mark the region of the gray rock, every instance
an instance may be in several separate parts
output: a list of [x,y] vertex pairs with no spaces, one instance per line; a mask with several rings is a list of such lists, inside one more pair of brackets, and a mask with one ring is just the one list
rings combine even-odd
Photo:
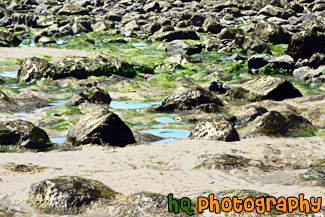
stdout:
[[220,120],[218,121],[207,121],[203,123],[199,123],[191,133],[189,137],[190,138],[202,138],[206,139],[224,141],[228,142],[235,141],[239,141],[239,136],[236,130],[230,122],[224,120]]
[[94,180],[73,176],[68,177],[64,177],[49,179],[33,184],[29,191],[29,196],[31,203],[40,213],[64,215],[79,214],[83,212],[88,208],[95,205],[97,203],[101,203],[109,206],[114,199],[120,194],[116,192],[102,183]]
[[191,45],[184,41],[180,40],[174,40],[166,45],[166,52],[170,54],[179,54],[192,55],[198,53],[200,53],[202,49],[201,46],[199,46]]
[[46,132],[42,129],[36,126],[30,122],[22,120],[16,120],[12,121],[0,121],[0,147],[7,146],[13,146],[13,148],[17,150],[22,149],[28,149],[43,150],[49,148],[53,146]]
[[115,114],[105,109],[103,109],[88,114],[84,116],[69,130],[66,143],[75,146],[90,144],[99,145],[107,145],[112,146],[125,147],[126,145],[136,143],[135,139],[132,132],[128,126]]

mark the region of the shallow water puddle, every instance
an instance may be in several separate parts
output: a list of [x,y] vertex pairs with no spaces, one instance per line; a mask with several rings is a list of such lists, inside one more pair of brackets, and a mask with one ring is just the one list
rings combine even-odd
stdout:
[[49,106],[38,109],[35,111],[36,113],[14,113],[15,116],[25,117],[26,118],[33,117],[37,115],[37,112],[38,112],[49,109],[56,106],[61,105],[62,105],[68,102],[68,100],[58,100],[51,102],[49,105]]
[[157,122],[162,123],[175,123],[176,121],[171,117],[166,116],[164,117],[160,117],[153,119]]
[[139,103],[129,103],[116,101],[112,101],[110,104],[110,107],[114,109],[141,109],[148,108],[154,105],[161,105],[162,102],[155,102]]
[[17,77],[18,71],[13,71],[11,72],[3,72],[0,74],[2,77],[15,78]]
[[63,144],[66,140],[66,138],[63,138],[60,137],[56,138],[50,138],[51,142],[59,144]]
[[142,50],[145,49],[149,49],[149,45],[143,42],[136,42],[132,43],[132,47],[133,46],[137,48]]
[[190,132],[189,130],[171,129],[151,129],[149,130],[139,131],[139,133],[146,133],[151,134],[153,135],[162,137],[168,139],[172,138],[181,139],[187,138],[190,134]]

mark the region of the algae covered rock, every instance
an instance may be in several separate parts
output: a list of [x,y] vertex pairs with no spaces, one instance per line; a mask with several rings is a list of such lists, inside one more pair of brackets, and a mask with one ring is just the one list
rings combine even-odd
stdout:
[[102,183],[95,180],[88,179],[79,177],[72,176],[70,177],[64,177],[49,179],[36,183],[32,185],[29,191],[29,195],[31,203],[40,213],[53,214],[65,215],[70,214],[77,214],[81,213],[87,209],[87,208],[96,203],[102,203],[108,205],[120,194],[113,190]]
[[292,85],[292,83],[283,78],[268,76],[259,76],[244,83],[241,87],[240,95],[238,91],[230,90],[232,91],[227,91],[226,95],[235,98],[245,98],[251,101],[260,101],[268,99],[276,100],[277,101],[281,101],[285,99],[293,98],[302,96],[301,92]]
[[[168,200],[167,196],[155,193],[147,192],[140,192],[131,195],[117,205],[114,206],[114,208],[110,214],[110,216],[123,217],[138,217],[145,216],[158,217],[162,216],[167,217],[179,216],[184,217],[188,216],[186,213],[181,211],[178,215],[174,214],[168,211]],[[191,210],[195,210],[194,206]]]
[[47,61],[47,60],[36,57],[30,57],[32,58],[27,58],[22,60],[20,67],[18,71],[17,79],[17,83],[22,83],[33,82],[41,79],[42,78],[53,78],[57,70],[55,66]]
[[207,154],[199,156],[199,160],[195,167],[193,168],[198,170],[201,169],[215,169],[227,171],[234,169],[238,169],[248,167],[250,159],[237,155],[223,154]]
[[286,121],[285,117],[280,113],[275,111],[270,111],[258,117],[245,128],[241,131],[243,131],[243,138],[252,137],[265,135],[268,136],[284,136],[288,134],[289,132],[289,128]]
[[107,145],[112,146],[125,147],[126,145],[136,143],[135,139],[131,130],[117,115],[113,113],[106,109],[101,109],[101,110],[90,113],[84,116],[69,130],[66,143],[75,146],[90,144],[101,145]]
[[239,141],[239,136],[236,130],[231,123],[225,120],[219,120],[217,121],[208,121],[201,123],[199,123],[191,133],[189,137],[190,138],[202,138],[214,140],[225,141],[229,142],[234,141]]
[[18,46],[22,41],[15,35],[12,33],[8,31],[2,30],[0,30],[0,47],[9,47],[13,46],[14,47]]
[[46,132],[42,129],[36,126],[30,122],[22,120],[16,120],[12,121],[0,121],[0,146],[14,146],[15,149],[31,149],[40,150],[49,148],[53,146]]
[[213,103],[219,106],[223,106],[223,104],[220,99],[211,92],[201,87],[197,87],[193,88],[187,89],[180,91],[180,93],[173,94],[165,98],[161,106],[156,109],[158,111],[165,111],[186,110],[190,110],[194,109],[200,105],[204,104]]

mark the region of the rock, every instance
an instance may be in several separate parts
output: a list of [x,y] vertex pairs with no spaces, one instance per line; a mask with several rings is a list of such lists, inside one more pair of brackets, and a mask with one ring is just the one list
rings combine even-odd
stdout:
[[304,59],[308,59],[314,55],[312,54],[319,53],[324,53],[325,47],[325,33],[316,31],[305,31],[307,32],[302,32],[296,33],[291,37],[288,48],[287,53],[289,55],[293,57],[296,62],[299,58]]
[[13,148],[17,150],[22,149],[26,149],[43,150],[49,148],[53,146],[47,134],[44,130],[40,129],[30,122],[22,120],[16,120],[12,121],[0,121],[0,146],[13,146]]
[[236,33],[236,31],[234,29],[230,28],[223,28],[220,33],[219,36],[220,39],[235,39]]
[[[292,72],[294,68],[294,62],[293,58],[288,55],[282,55],[277,57],[269,56],[268,56],[264,54],[261,55],[257,54],[259,55],[254,55],[249,58],[247,62],[248,67],[250,70],[259,69],[260,69],[267,66],[271,69],[273,70],[280,71]],[[266,70],[264,73],[268,73]]]
[[160,12],[161,9],[160,6],[159,2],[150,2],[152,3],[148,3],[143,6],[143,9],[147,12]]
[[235,54],[231,56],[231,59],[235,61],[245,61],[248,59],[244,56],[242,56],[237,53],[235,53]]
[[180,54],[191,55],[195,54],[200,53],[202,49],[201,46],[190,45],[190,44],[184,41],[180,40],[174,40],[166,45],[166,52],[170,54]]
[[313,168],[308,169],[308,171],[304,173],[299,175],[299,180],[302,182],[309,182],[313,184],[314,185],[318,186],[325,187],[325,167],[315,167],[317,168],[311,167]]
[[207,169],[215,169],[219,170],[228,171],[235,169],[239,169],[248,167],[250,159],[237,155],[223,154],[206,154],[199,156],[198,162],[194,168],[194,169],[198,170]]
[[259,105],[247,105],[249,106],[244,106],[241,113],[237,114],[236,113],[237,120],[236,125],[237,123],[238,128],[242,128],[247,126],[247,125],[253,121],[259,116],[263,115],[264,114],[269,111],[267,109]]
[[103,104],[110,104],[112,100],[108,92],[105,91],[99,88],[94,88],[88,96],[88,98],[87,96],[89,102]]
[[[270,49],[268,45],[266,43],[259,39],[255,38],[251,38],[250,36],[245,36],[244,39],[242,46],[238,48],[242,48],[246,50],[250,50],[254,51],[258,53],[261,53],[265,51]],[[236,43],[235,41],[235,44],[237,44],[240,42]],[[236,41],[236,38],[235,39]]]
[[181,54],[178,54],[174,55],[165,59],[164,62],[167,63],[176,63],[182,66],[188,63],[189,63],[189,61],[187,57],[186,56],[186,55]]
[[325,50],[324,53],[317,53],[313,54],[309,60],[308,65],[313,68],[315,69],[321,66],[321,65],[325,65]]
[[[141,192],[132,194],[125,199],[116,205],[115,205],[113,210],[109,214],[109,216],[122,217],[148,216],[157,217],[164,216],[168,217],[177,216],[184,217],[189,216],[185,212],[181,212],[177,215],[170,212],[168,212],[168,197],[160,194],[148,192]],[[195,211],[194,202],[192,208],[191,206],[191,210]]]
[[43,36],[39,38],[38,43],[45,44],[51,44],[56,43],[56,40],[50,37],[44,36]]
[[88,20],[77,20],[72,26],[71,28],[74,34],[85,33],[91,32],[92,31],[91,22]]
[[95,180],[72,176],[64,177],[48,179],[32,185],[29,191],[29,196],[31,203],[40,213],[51,214],[64,215],[79,214],[83,212],[88,208],[95,205],[97,203],[101,203],[109,206],[115,198],[121,195],[102,183]]
[[90,113],[84,116],[69,130],[66,143],[75,146],[90,144],[99,145],[107,145],[112,146],[125,147],[126,145],[136,143],[135,139],[132,132],[128,126],[115,114],[111,112],[106,109],[101,109],[101,110]]
[[233,141],[239,141],[239,136],[236,130],[230,122],[224,120],[220,120],[218,121],[207,121],[196,126],[194,130],[190,134],[189,138],[201,138],[215,140],[230,142]]
[[275,17],[281,17],[281,15],[284,11],[284,9],[270,5],[267,5],[261,9],[258,13],[257,15],[261,15],[261,14],[266,16]]
[[255,200],[261,198],[268,198],[272,197],[272,196],[266,193],[260,192],[254,190],[240,189],[242,190],[235,189],[231,189],[233,190],[226,190],[215,193],[214,196],[217,198],[215,199],[221,200],[226,197],[227,197],[231,198],[236,197],[241,200],[245,200],[247,198],[251,198]]
[[135,133],[135,137],[137,144],[143,144],[152,143],[162,140],[166,139],[165,138],[157,136],[151,134],[143,133]]
[[192,30],[180,29],[181,30],[170,31],[164,32],[158,31],[154,33],[155,34],[151,36],[150,35],[149,40],[153,41],[157,41],[162,40],[170,42],[170,41],[177,40],[186,39],[199,40],[200,38],[196,32]]
[[218,81],[212,81],[209,86],[209,90],[212,91],[214,91],[220,93],[226,93],[230,88],[229,86],[221,81],[217,80]]
[[183,110],[191,110],[202,104],[213,103],[218,105],[219,106],[223,106],[223,104],[218,97],[214,96],[212,92],[206,90],[201,87],[198,87],[190,89],[186,89],[178,93],[173,94],[166,97],[163,102],[161,106],[159,106],[156,110],[160,112],[170,111]]
[[221,31],[224,27],[215,17],[209,16],[204,20],[204,24],[203,22],[202,26],[205,32],[209,32],[215,34],[217,34],[221,32]]
[[80,6],[70,4],[66,4],[65,6],[61,8],[58,12],[58,15],[63,15],[67,16],[76,15],[89,15],[89,10],[88,12],[87,8],[83,7],[78,7]]
[[294,87],[291,82],[288,81],[282,78],[269,76],[260,76],[244,83],[242,87],[247,90],[251,93],[256,96],[255,99],[258,100],[270,99],[274,100],[279,101],[290,98],[301,97],[302,95],[299,90]]
[[10,99],[4,92],[0,90],[0,101],[3,101],[1,100],[8,102],[10,101]]
[[23,59],[18,70],[17,81],[17,83],[21,83],[34,82],[41,79],[42,78],[53,78],[56,72],[56,67],[52,64],[47,61],[47,60],[35,57],[33,57],[29,58]]
[[205,103],[207,104],[202,104],[198,106],[197,105],[197,109],[203,112],[208,113],[216,113],[222,111],[222,106],[218,105],[214,103]]
[[289,42],[291,35],[287,32],[280,26],[272,23],[267,23],[269,22],[263,20],[258,22],[253,32],[252,33],[252,37],[254,38],[258,37],[257,38],[271,42],[274,44],[285,44],[289,43]]
[[309,74],[312,69],[307,66],[302,67],[298,68],[293,71],[293,77],[300,80],[304,81],[307,79],[305,79],[307,74]]
[[289,131],[288,126],[286,123],[286,119],[285,118],[281,113],[274,111],[270,111],[258,117],[251,123],[245,128],[241,131],[242,133],[242,137],[245,138],[260,136],[276,136],[278,137],[287,135]]
[[302,95],[299,90],[294,87],[292,83],[282,78],[269,76],[259,76],[246,82],[240,87],[231,87],[231,89],[226,92],[226,96],[229,96],[235,98],[245,98],[251,101],[261,101],[266,99],[270,99],[274,100],[279,101],[290,98],[301,97]]
[[4,30],[0,30],[0,46],[3,47],[11,47],[11,46],[15,47],[20,46],[18,45],[22,42],[17,36],[10,32]]

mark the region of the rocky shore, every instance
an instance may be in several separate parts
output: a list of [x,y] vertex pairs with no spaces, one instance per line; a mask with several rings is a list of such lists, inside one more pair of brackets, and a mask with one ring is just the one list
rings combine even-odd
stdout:
[[[177,199],[187,197],[191,199],[194,216],[260,216],[256,213],[197,213],[197,197],[213,193],[218,198],[236,196],[240,198],[281,197],[297,196],[302,193],[307,197],[325,197],[325,4],[322,0],[223,1],[213,0],[190,1],[91,0],[1,0],[0,8],[0,217],[17,216],[188,216],[185,212],[175,215],[168,211],[168,194],[172,192]],[[324,217],[325,205],[319,212],[306,214],[297,210],[289,214],[272,211],[264,216],[297,216]]]

